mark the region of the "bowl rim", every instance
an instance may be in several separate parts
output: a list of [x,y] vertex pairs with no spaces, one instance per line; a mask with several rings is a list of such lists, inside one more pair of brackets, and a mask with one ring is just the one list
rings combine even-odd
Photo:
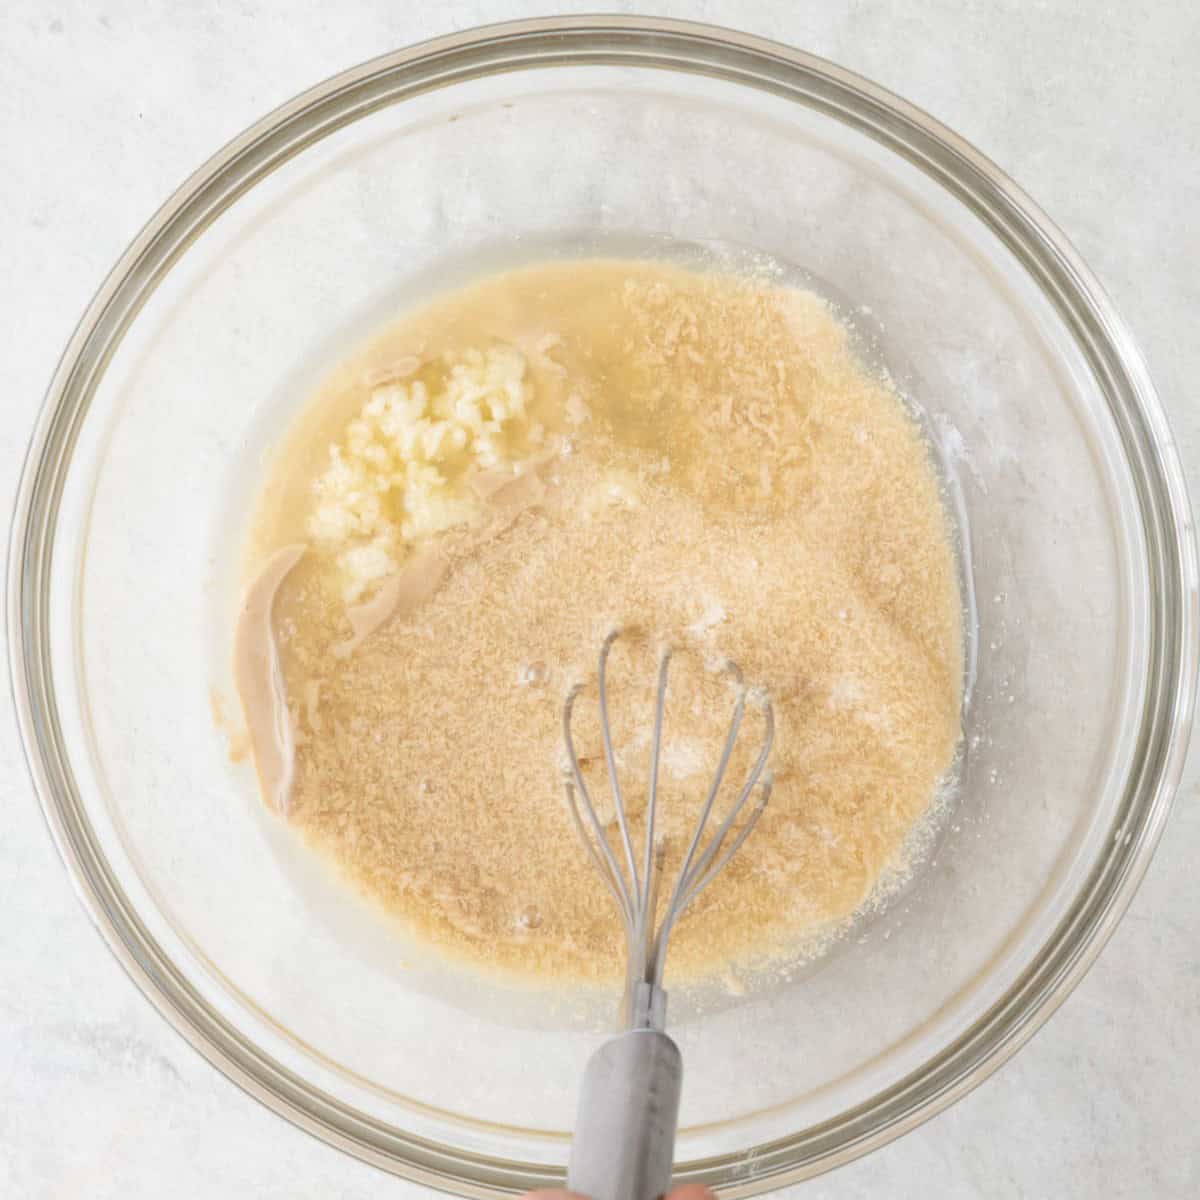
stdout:
[[408,1135],[326,1097],[255,1047],[193,990],[143,926],[91,836],[63,745],[50,666],[48,596],[58,510],[73,448],[94,390],[116,345],[171,265],[215,218],[269,172],[334,130],[388,104],[481,75],[556,65],[621,64],[712,75],[781,95],[840,120],[917,166],[989,226],[1051,301],[1105,391],[1134,482],[1145,538],[1150,591],[1149,660],[1137,755],[1121,801],[1110,855],[1093,867],[1070,909],[1015,984],[973,1026],[908,1077],[838,1117],[747,1151],[679,1164],[678,1179],[718,1185],[729,1196],[753,1195],[818,1173],[875,1149],[944,1109],[997,1069],[1049,1018],[1094,961],[1131,900],[1161,836],[1185,761],[1200,657],[1197,556],[1185,480],[1163,408],[1131,333],[1092,273],[1048,217],[990,161],[935,119],[888,91],[824,59],[757,36],[687,21],[631,16],[538,17],[479,27],[383,54],[310,88],[253,124],[196,170],[157,211],[116,263],[83,314],[54,372],[26,455],[10,533],[7,590],[10,685],[28,769],[52,835],[81,903],[127,973],[178,1033],[243,1090],[302,1128],[347,1152],[416,1182],[470,1196],[494,1196],[559,1182],[562,1173],[537,1164],[499,1161]]

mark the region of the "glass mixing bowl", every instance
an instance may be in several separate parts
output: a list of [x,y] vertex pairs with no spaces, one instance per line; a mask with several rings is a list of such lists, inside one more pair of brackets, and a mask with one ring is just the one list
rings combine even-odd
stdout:
[[322,369],[383,316],[483,268],[545,255],[648,244],[737,246],[770,256],[826,290],[868,332],[871,351],[922,409],[957,493],[974,634],[959,803],[917,885],[807,974],[725,1005],[672,1011],[686,1066],[678,1173],[744,1196],[811,1174],[883,1143],[963,1094],[1028,1039],[1081,976],[1124,910],[1160,835],[1184,756],[1197,658],[1196,563],[1184,485],[1160,404],[1132,339],[1094,279],[1042,214],[986,160],[921,112],[829,63],[739,34],[656,20],[578,18],[517,23],[444,39],[371,61],[306,93],[249,130],[190,178],[143,231],[100,290],[63,356],[33,440],[15,521],[8,588],[12,679],[32,773],[61,854],[98,926],[147,997],[217,1067],[290,1120],[383,1168],[467,1195],[490,1196],[561,1178],[579,1073],[598,1036],[544,998],[527,1003],[428,963],[405,966],[390,933],[310,864],[260,805],[248,767],[231,763],[212,702],[229,704],[228,651],[240,528],[263,454]]

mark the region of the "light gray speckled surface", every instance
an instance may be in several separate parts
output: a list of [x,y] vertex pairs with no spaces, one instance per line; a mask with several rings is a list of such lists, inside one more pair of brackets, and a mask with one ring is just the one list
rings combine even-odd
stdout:
[[[9,508],[28,428],[57,355],[103,273],[170,189],[217,147],[258,116],[311,83],[393,46],[486,21],[599,5],[482,0],[437,4],[276,5],[249,0],[146,4],[14,1],[0,23],[0,224],[4,266],[0,503]],[[652,11],[737,26],[821,53],[894,89],[964,134],[1017,179],[1067,232],[1113,294],[1141,341],[1173,418],[1194,493],[1200,491],[1200,347],[1194,329],[1200,305],[1200,90],[1200,14],[1186,4],[863,3],[828,5],[685,0],[655,4]],[[341,1198],[424,1194],[334,1152],[271,1115],[212,1070],[151,1011],[90,928],[51,846],[24,772],[8,713],[0,721],[0,785],[6,816],[0,827],[0,1195],[16,1197]],[[994,1078],[940,1118],[867,1159],[796,1190],[810,1197],[1181,1197],[1200,1194],[1200,1143],[1193,1069],[1200,1058],[1200,770],[1193,760],[1163,845],[1131,911],[1091,974],[1044,1031]]]

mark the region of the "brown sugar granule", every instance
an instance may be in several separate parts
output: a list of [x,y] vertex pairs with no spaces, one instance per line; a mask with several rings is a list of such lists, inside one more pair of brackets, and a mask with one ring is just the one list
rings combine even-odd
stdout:
[[[682,649],[672,665],[659,811],[669,875],[678,863],[720,752],[733,701],[728,681],[708,666],[729,658],[772,696],[777,717],[773,798],[753,836],[675,930],[667,970],[677,980],[763,957],[792,955],[851,916],[899,861],[952,759],[959,731],[960,609],[952,551],[935,475],[917,427],[894,393],[856,360],[846,330],[818,297],[764,283],[643,262],[601,260],[536,266],[488,279],[395,324],[340,367],[315,397],[275,460],[257,515],[250,562],[302,536],[310,482],[337,422],[360,407],[372,380],[419,355],[506,342],[527,356],[535,392],[528,419],[544,427],[550,447],[522,501],[484,529],[450,531],[439,545],[446,566],[431,597],[378,626],[350,653],[335,653],[351,633],[338,591],[326,584],[316,550],[281,585],[274,611],[283,675],[297,737],[288,819],[355,882],[439,948],[464,960],[542,977],[612,979],[622,972],[620,930],[610,900],[578,842],[562,798],[561,705],[570,682],[592,678],[600,638],[614,623],[635,631],[614,650],[609,698],[619,765],[635,834],[640,833],[657,647],[668,640]],[[578,727],[598,808],[612,825],[593,702],[584,697]],[[722,799],[730,801],[762,733],[751,707]]]

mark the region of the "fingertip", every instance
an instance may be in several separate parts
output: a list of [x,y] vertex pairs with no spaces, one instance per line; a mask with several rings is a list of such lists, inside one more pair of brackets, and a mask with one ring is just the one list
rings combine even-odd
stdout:
[[705,1186],[698,1184],[687,1184],[672,1190],[665,1200],[716,1200],[715,1194]]

